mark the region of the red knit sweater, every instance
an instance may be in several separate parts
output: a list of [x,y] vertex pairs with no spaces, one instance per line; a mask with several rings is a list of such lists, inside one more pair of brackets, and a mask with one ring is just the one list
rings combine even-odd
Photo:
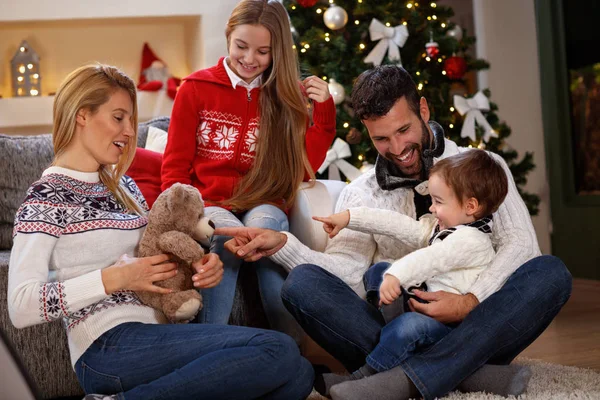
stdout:
[[[167,145],[164,153],[161,174],[163,191],[177,182],[194,185],[201,193],[207,206],[231,198],[240,178],[244,176],[252,165],[255,157],[256,141],[260,140],[258,108],[260,88],[252,89],[249,96],[246,88],[239,84],[234,90],[221,59],[218,64],[210,68],[198,71],[185,78],[176,95],[169,128]],[[306,137],[307,155],[314,172],[320,167],[335,136],[335,107],[331,98],[323,103],[315,102],[313,115],[314,125],[307,128]]]

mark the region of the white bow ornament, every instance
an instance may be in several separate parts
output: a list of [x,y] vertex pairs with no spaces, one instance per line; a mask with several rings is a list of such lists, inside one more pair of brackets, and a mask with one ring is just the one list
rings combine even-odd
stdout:
[[409,35],[407,27],[404,25],[399,25],[395,27],[388,27],[374,17],[370,23],[369,30],[371,42],[379,40],[378,44],[377,44],[364,60],[365,63],[372,63],[376,66],[380,66],[387,51],[389,61],[398,61],[398,65],[402,66],[401,61],[399,48],[403,47]]
[[341,180],[340,169],[346,177],[351,181],[361,175],[360,170],[343,159],[351,156],[351,152],[349,144],[337,137],[329,151],[327,152],[325,160],[317,172],[322,173],[329,167],[328,176],[330,180]]
[[468,99],[458,95],[454,95],[454,106],[461,116],[466,114],[461,131],[461,137],[469,137],[472,141],[476,141],[475,125],[475,121],[484,128],[483,141],[487,143],[491,137],[498,137],[498,136],[489,123],[483,115],[481,111],[489,111],[490,107],[488,98],[480,91],[473,97]]

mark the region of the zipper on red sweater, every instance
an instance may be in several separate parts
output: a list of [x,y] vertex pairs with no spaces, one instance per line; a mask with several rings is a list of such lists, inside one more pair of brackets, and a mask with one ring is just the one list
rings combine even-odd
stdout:
[[249,89],[247,92],[247,99],[249,103],[251,100],[251,92]]

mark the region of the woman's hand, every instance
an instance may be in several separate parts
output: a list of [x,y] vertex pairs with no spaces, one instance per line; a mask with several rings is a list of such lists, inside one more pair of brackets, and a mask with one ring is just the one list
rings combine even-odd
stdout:
[[221,282],[223,275],[223,263],[220,259],[219,255],[214,253],[208,253],[199,261],[192,264],[197,273],[193,275],[192,279],[196,288],[201,289],[211,288],[216,286]]
[[304,79],[302,83],[305,89],[307,96],[311,99],[320,103],[327,101],[329,99],[330,95],[327,82],[316,76],[311,76]]
[[177,264],[169,262],[169,256],[165,254],[140,258],[131,257],[124,253],[115,264],[102,270],[102,278],[106,293],[109,295],[120,290],[145,291],[163,294],[171,293],[171,290],[154,285],[154,282],[161,281],[172,277],[177,274]]
[[344,228],[349,224],[350,218],[350,213],[348,209],[344,211],[339,213],[333,214],[328,217],[321,217],[313,216],[312,219],[323,223],[323,228],[330,238],[334,237],[338,234],[340,230]]

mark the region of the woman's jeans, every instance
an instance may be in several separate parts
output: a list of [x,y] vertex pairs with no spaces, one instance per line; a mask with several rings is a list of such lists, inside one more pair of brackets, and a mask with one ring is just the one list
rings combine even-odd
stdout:
[[[572,278],[566,267],[558,258],[551,256],[540,256],[529,261],[516,270],[501,288],[473,309],[459,325],[426,349],[404,359],[399,363],[404,372],[414,383],[425,399],[442,397],[484,364],[508,364],[543,332],[569,298],[572,286]],[[346,367],[348,371],[354,371],[364,365],[366,358],[375,348],[379,342],[384,322],[382,315],[376,308],[362,299],[346,284],[339,278],[315,265],[307,264],[296,267],[289,275],[282,289],[282,297],[285,305],[298,321],[308,335]]]
[[[200,322],[214,324],[227,324],[232,310],[239,270],[241,268],[255,267],[258,280],[259,290],[265,314],[271,328],[289,334],[299,343],[303,334],[301,329],[295,320],[284,307],[281,298],[281,288],[287,276],[287,272],[283,268],[266,257],[252,263],[246,263],[224,248],[224,244],[230,237],[214,235],[211,241],[210,251],[219,255],[224,264],[224,272],[222,282],[214,288],[202,290],[203,307],[198,316]],[[272,205],[261,205],[246,212],[236,214],[219,207],[207,207],[204,214],[214,222],[216,227],[237,227],[241,226],[272,229],[278,231],[289,231],[289,224],[286,214],[280,209]]]
[[279,332],[237,326],[198,324],[158,324],[124,323],[104,333],[91,345],[75,364],[75,371],[81,385],[86,393],[117,394],[119,399],[139,399],[143,400],[164,399],[226,400],[241,399],[305,399],[312,390],[314,374],[311,364],[300,355],[297,345],[290,337]]

